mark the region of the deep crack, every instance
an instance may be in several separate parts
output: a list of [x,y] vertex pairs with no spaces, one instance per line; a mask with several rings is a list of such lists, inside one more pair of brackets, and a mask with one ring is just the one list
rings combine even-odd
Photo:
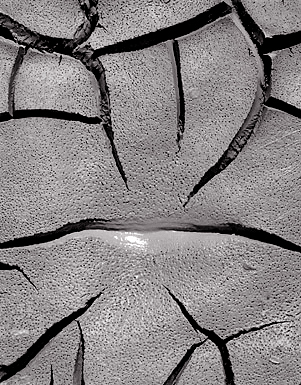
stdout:
[[177,111],[177,136],[178,152],[181,148],[181,143],[185,129],[185,102],[181,71],[181,65],[179,44],[177,40],[167,42],[167,45],[169,52],[172,65],[172,69],[174,81],[174,85],[176,97]]
[[251,16],[247,11],[240,0],[232,0],[232,3],[240,19],[242,24],[250,37],[252,41],[259,51],[264,43],[265,39],[265,35],[261,28],[259,27]]
[[85,306],[75,311],[54,324],[30,346],[24,354],[18,358],[12,363],[8,365],[0,365],[0,383],[7,380],[26,367],[39,353],[45,346],[73,321],[85,313],[100,296],[102,293],[101,291],[99,294],[91,298],[87,301]]
[[108,221],[103,219],[86,219],[80,221],[76,223],[69,223],[55,230],[44,233],[38,233],[34,235],[17,238],[16,239],[0,243],[0,249],[12,248],[17,247],[23,247],[45,243],[53,241],[69,234],[86,230],[98,228],[99,229],[104,229],[105,225]]
[[185,208],[190,201],[200,190],[204,186],[225,169],[234,161],[245,146],[253,133],[259,125],[263,117],[264,109],[264,104],[270,96],[271,90],[271,82],[272,60],[270,56],[266,55],[260,55],[259,50],[264,40],[264,34],[244,8],[240,0],[232,0],[239,17],[237,17],[233,12],[232,17],[233,22],[242,33],[250,45],[258,65],[258,72],[257,89],[253,103],[249,112],[243,124],[225,151],[215,164],[209,168],[201,178],[195,185],[188,195],[183,207]]
[[118,220],[95,219],[87,219],[74,223],[69,223],[55,230],[43,233],[43,232],[28,236],[17,238],[0,243],[0,249],[8,249],[28,246],[51,242],[70,234],[90,230],[120,231],[129,232],[147,232],[170,231],[177,231],[199,233],[215,233],[229,235],[235,235],[267,244],[270,244],[288,250],[301,253],[301,245],[296,244],[279,236],[260,229],[249,227],[234,223],[228,223],[213,225],[199,225],[195,223],[160,222],[158,221],[152,222],[141,221],[141,222]]
[[231,13],[232,9],[229,5],[224,2],[221,2],[208,10],[190,19],[159,30],[142,35],[104,47],[95,50],[93,56],[94,58],[105,55],[140,50],[171,40],[187,35]]
[[269,98],[271,90],[271,75],[272,61],[269,56],[264,56],[263,59],[264,68],[263,73],[258,82],[257,90],[253,104],[243,124],[225,151],[215,164],[207,170],[198,183],[193,188],[189,194],[186,201],[183,205],[184,208],[189,202],[200,190],[203,187],[232,163],[248,142],[252,134],[261,122],[263,115],[265,101]]
[[23,110],[15,110],[12,116],[9,112],[0,113],[0,122],[8,121],[14,119],[19,119],[39,117],[46,118],[71,121],[76,121],[81,122],[87,124],[97,124],[101,123],[101,119],[97,116],[91,117],[83,115],[82,114],[63,111],[51,109],[25,109]]
[[297,31],[292,33],[280,35],[275,35],[271,37],[266,37],[266,38],[262,46],[261,51],[263,54],[279,50],[282,50],[296,45],[301,44],[301,31]]
[[269,108],[274,109],[279,111],[284,112],[288,114],[298,118],[301,119],[301,109],[292,105],[288,103],[273,97],[271,97],[265,102],[265,106]]

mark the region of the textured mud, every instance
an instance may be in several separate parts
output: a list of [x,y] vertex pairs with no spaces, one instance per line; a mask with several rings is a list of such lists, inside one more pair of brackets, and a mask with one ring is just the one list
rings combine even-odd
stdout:
[[24,9],[0,2],[0,63],[2,92],[0,96],[0,216],[0,304],[2,321],[0,343],[0,381],[4,384],[201,384],[300,384],[300,330],[301,266],[300,217],[301,183],[300,150],[301,116],[299,60],[301,39],[300,6],[294,1],[255,2],[238,0],[197,2],[165,1],[154,0],[137,7],[134,1],[110,3],[93,0],[72,0],[34,5],[35,1],[24,1]]

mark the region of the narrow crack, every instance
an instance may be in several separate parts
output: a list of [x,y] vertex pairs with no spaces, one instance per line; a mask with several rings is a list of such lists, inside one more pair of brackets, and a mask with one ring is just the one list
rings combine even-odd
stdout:
[[91,34],[96,26],[98,18],[96,10],[97,0],[78,0],[82,9],[87,17],[85,21],[77,30],[73,39],[56,38],[43,35],[33,31],[13,20],[10,16],[0,13],[0,32],[2,36],[28,48],[36,49],[41,52],[57,53],[67,55],[81,61],[88,71],[94,75],[98,83],[100,95],[99,115],[105,131],[111,144],[112,152],[117,168],[128,190],[127,179],[117,152],[114,142],[114,136],[111,119],[111,111],[109,93],[106,81],[104,68],[100,60],[92,57],[94,51],[91,45],[80,46],[78,45],[84,43]]
[[9,82],[8,95],[8,112],[11,117],[15,116],[14,115],[15,109],[15,88],[16,80],[17,76],[22,64],[25,54],[26,56],[27,48],[25,47],[20,46],[22,47],[19,47],[18,51],[12,70]]
[[206,336],[209,340],[215,344],[218,349],[220,353],[224,371],[225,377],[225,385],[235,385],[234,377],[234,373],[232,368],[232,364],[230,359],[230,355],[228,349],[224,340],[220,337],[213,331],[200,326],[189,313],[182,302],[165,286],[163,285],[169,294],[179,307],[182,313],[187,320],[196,332],[200,332]]
[[264,325],[257,326],[247,329],[243,329],[238,332],[233,334],[229,336],[224,339],[224,342],[227,343],[233,340],[238,338],[242,335],[248,334],[254,332],[262,330],[271,326],[285,323],[289,323],[291,321],[276,321],[266,324],[262,324]]
[[270,95],[271,89],[271,81],[272,59],[268,56],[262,57],[263,71],[260,72],[256,95],[251,108],[243,124],[225,151],[215,164],[207,170],[198,183],[193,188],[187,197],[187,199],[183,205],[184,209],[189,202],[200,190],[204,186],[225,169],[234,161],[245,146],[254,131],[260,124],[263,116],[264,108],[264,104]]
[[102,293],[101,291],[99,294],[91,298],[87,301],[85,306],[75,311],[54,324],[30,346],[27,350],[22,356],[18,358],[12,363],[8,365],[0,365],[0,383],[7,380],[25,368],[39,353],[45,346],[73,321],[84,314],[100,296]]
[[79,343],[78,350],[75,362],[73,377],[73,385],[85,385],[84,376],[84,359],[85,343],[83,334],[81,326],[79,321],[76,321],[78,326],[80,335],[80,339]]
[[21,273],[26,280],[34,287],[36,291],[38,291],[37,287],[35,285],[31,280],[28,275],[24,272],[22,268],[16,265],[11,265],[6,263],[0,262],[0,270],[4,270],[8,271],[15,270]]
[[93,56],[94,58],[105,55],[140,50],[171,40],[187,35],[231,13],[232,9],[229,5],[224,2],[222,2],[190,19],[159,30],[142,35],[104,47],[95,50]]
[[0,122],[4,122],[15,119],[19,119],[39,117],[46,118],[71,121],[76,121],[81,122],[87,124],[97,124],[101,123],[101,119],[97,116],[91,117],[86,116],[81,114],[57,110],[49,109],[25,109],[23,110],[14,110],[13,116],[8,112],[0,113]]
[[99,230],[112,231],[135,232],[142,232],[175,231],[199,233],[212,233],[241,236],[245,238],[272,245],[288,250],[301,253],[301,246],[284,238],[261,229],[258,229],[234,223],[228,223],[213,225],[199,225],[195,223],[157,222],[139,222],[119,220],[95,219],[82,220],[76,223],[69,223],[55,230],[43,233],[38,233],[33,235],[17,238],[0,243],[0,249],[7,249],[23,247],[41,244],[51,242],[73,233],[77,233],[87,230]]
[[181,65],[179,43],[175,40],[171,41],[167,41],[167,45],[172,65],[172,69],[174,81],[174,85],[176,97],[177,111],[177,135],[178,153],[181,148],[181,143],[185,129],[185,101],[183,87],[181,71]]
[[301,44],[301,31],[297,31],[292,33],[280,35],[275,35],[271,37],[267,37],[264,42],[260,51],[264,54],[279,50],[281,50],[297,45]]
[[203,344],[209,339],[207,337],[205,340],[194,344],[188,349],[186,353],[171,373],[168,378],[164,383],[163,385],[176,385],[178,382],[182,374],[186,368],[195,350]]
[[51,364],[50,373],[50,385],[54,385],[54,381],[53,368]]
[[288,103],[273,97],[271,97],[265,102],[265,106],[268,108],[274,109],[278,111],[284,112],[288,114],[298,118],[301,119],[301,109],[292,105]]

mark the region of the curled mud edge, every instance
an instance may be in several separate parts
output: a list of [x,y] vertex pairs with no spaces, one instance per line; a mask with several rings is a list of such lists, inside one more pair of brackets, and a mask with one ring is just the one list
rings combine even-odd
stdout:
[[227,223],[215,225],[201,225],[194,223],[175,223],[161,221],[149,222],[128,222],[116,220],[88,219],[73,223],[69,223],[53,231],[17,238],[0,243],[0,250],[24,247],[34,247],[40,244],[50,244],[63,242],[67,238],[80,237],[91,236],[102,236],[103,232],[106,232],[106,238],[108,238],[112,232],[127,233],[138,233],[145,234],[149,233],[172,232],[185,233],[209,234],[214,235],[220,234],[227,235],[234,235],[255,241],[276,246],[288,250],[301,253],[301,245],[296,244],[279,236],[260,229],[249,227],[239,224],[231,223]]

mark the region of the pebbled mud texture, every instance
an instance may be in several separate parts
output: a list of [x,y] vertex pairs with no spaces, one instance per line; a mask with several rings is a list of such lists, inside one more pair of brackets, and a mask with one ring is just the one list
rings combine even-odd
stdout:
[[185,2],[181,0],[122,1],[72,0],[5,2],[0,0],[0,291],[0,384],[77,385],[111,384],[146,385],[191,385],[300,384],[300,270],[301,237],[300,226],[301,176],[300,7],[297,1],[213,0]]

